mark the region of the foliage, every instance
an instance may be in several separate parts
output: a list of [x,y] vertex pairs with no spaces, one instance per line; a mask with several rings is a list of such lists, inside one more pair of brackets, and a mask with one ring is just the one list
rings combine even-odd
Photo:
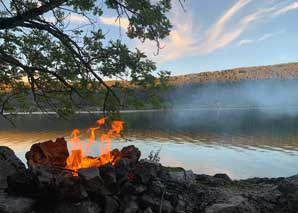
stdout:
[[[102,79],[108,78],[131,78],[131,84],[140,88],[151,88],[157,85],[162,86],[170,73],[163,71],[155,75],[156,65],[140,50],[130,50],[127,45],[116,39],[110,38],[105,35],[96,20],[103,15],[103,6],[101,1],[93,0],[12,0],[6,1],[0,0],[0,93],[1,115],[9,111],[34,109],[53,110],[64,116],[84,107],[86,103],[103,104],[103,110],[116,110],[121,106],[120,99],[114,90],[109,87]],[[159,50],[159,40],[164,38],[168,35],[172,27],[166,15],[171,8],[171,0],[159,0],[155,1],[143,0],[105,0],[104,3],[107,8],[116,11],[118,15],[117,21],[124,16],[129,22],[127,33],[128,37],[138,39],[142,41],[151,40],[155,41]],[[88,24],[73,25],[69,23],[69,18],[75,14],[88,19]],[[156,80],[157,75],[161,79],[159,84]]]
[[156,163],[159,163],[160,161],[160,153],[161,149],[158,150],[154,152],[155,151],[150,151],[150,152],[147,159]]

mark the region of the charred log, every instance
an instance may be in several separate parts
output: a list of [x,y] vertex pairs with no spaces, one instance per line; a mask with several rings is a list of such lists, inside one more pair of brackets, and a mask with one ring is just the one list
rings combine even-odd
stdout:
[[66,163],[66,160],[69,155],[67,147],[67,143],[64,138],[57,138],[55,142],[51,141],[52,140],[41,143],[38,143],[31,146],[30,151],[26,153],[26,157],[28,166],[31,168],[35,166],[46,165],[46,166],[50,166],[65,167]]

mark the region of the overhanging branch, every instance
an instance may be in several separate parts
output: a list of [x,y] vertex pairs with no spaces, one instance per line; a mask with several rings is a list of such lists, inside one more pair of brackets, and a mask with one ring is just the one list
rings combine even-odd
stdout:
[[24,22],[37,17],[55,8],[60,6],[64,3],[68,1],[66,0],[50,0],[49,3],[47,3],[41,6],[36,8],[30,9],[28,11],[24,12],[21,14],[17,14],[16,16],[10,17],[0,18],[0,30],[3,29],[10,29],[19,26],[24,23]]

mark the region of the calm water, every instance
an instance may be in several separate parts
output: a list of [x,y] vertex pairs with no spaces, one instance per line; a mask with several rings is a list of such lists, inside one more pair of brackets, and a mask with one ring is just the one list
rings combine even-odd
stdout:
[[[156,151],[160,150],[161,163],[171,166],[178,166],[190,169],[197,173],[215,174],[224,172],[236,179],[259,176],[260,177],[268,176],[273,177],[294,175],[298,173],[298,111],[292,109],[285,112],[278,110],[243,110],[239,109],[227,110],[208,110],[190,110],[162,112],[142,112],[126,113],[121,116],[125,122],[125,139],[113,143],[115,147],[120,148],[129,144],[135,144],[142,152],[142,157],[147,157],[151,150]],[[15,118],[16,127],[12,127],[6,120],[0,120],[0,144],[13,148],[18,156],[25,161],[24,155],[33,143],[40,142],[62,136],[68,137],[73,128],[79,128],[85,133],[88,127],[92,127],[99,115],[79,115],[74,119],[66,121],[58,119],[54,116],[36,115],[20,115]],[[94,155],[98,154],[98,144],[94,143],[92,150]],[[81,136],[84,141],[85,136]]]

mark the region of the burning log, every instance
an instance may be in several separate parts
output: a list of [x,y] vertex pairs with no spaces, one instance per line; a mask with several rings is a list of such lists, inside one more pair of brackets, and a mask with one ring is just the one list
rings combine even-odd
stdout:
[[27,164],[30,168],[36,166],[44,165],[48,166],[65,167],[66,165],[66,159],[67,159],[69,155],[67,147],[67,143],[64,138],[57,138],[55,142],[51,141],[51,140],[41,143],[39,143],[32,145],[29,152],[27,152],[25,156],[27,160]]

